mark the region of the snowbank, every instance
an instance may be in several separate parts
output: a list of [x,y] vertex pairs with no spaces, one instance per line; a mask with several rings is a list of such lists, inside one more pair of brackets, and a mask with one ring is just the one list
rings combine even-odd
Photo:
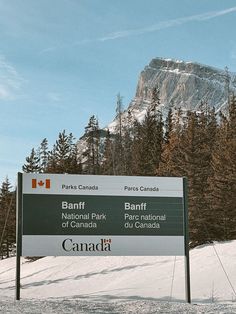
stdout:
[[[111,308],[115,304],[121,306],[125,301],[127,306],[140,307],[143,301],[148,306],[159,301],[172,301],[173,307],[176,302],[180,302],[179,306],[189,306],[185,303],[184,257],[178,257],[50,257],[46,257],[35,262],[29,262],[22,258],[21,273],[21,300],[18,305],[13,302],[15,290],[15,257],[0,261],[0,298],[5,301],[0,303],[3,312],[5,304],[11,303],[20,307],[38,304],[40,310],[42,299],[49,307],[58,304],[66,304],[72,300],[75,306],[96,306],[97,302],[104,304],[112,303]],[[213,244],[192,249],[190,253],[192,303],[208,303],[220,307],[220,303],[232,303],[226,306],[231,307],[236,307],[236,297],[217,258],[216,251],[219,256],[235,290],[236,288],[236,269],[235,265],[236,255],[236,241]],[[170,303],[162,302],[157,306],[164,307]],[[228,313],[236,313],[236,309]],[[153,313],[149,311],[140,313]],[[192,309],[196,311],[196,307]]]

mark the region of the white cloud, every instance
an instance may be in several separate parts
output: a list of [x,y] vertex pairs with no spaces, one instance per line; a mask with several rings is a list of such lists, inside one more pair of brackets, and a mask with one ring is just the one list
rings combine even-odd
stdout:
[[207,20],[228,14],[229,14],[236,11],[236,7],[231,7],[233,8],[225,9],[225,10],[209,12],[204,14],[198,16],[200,17],[196,18],[201,21],[202,20]]
[[5,57],[0,55],[0,99],[5,100],[7,100],[15,98],[21,87],[23,80],[12,65],[7,61]]
[[9,97],[9,93],[6,87],[6,86],[1,85],[1,82],[0,85],[0,99],[5,99]]
[[39,55],[42,55],[53,51],[57,49],[59,47],[55,46],[51,46],[51,47],[46,48],[40,51],[39,50]]
[[60,102],[61,100],[61,95],[59,93],[51,92],[49,93],[48,94],[49,101],[50,100],[54,102]]
[[108,34],[100,37],[94,38],[90,38],[79,40],[65,46],[52,46],[44,49],[39,52],[39,54],[42,54],[54,51],[55,50],[70,46],[84,45],[96,42],[104,42],[106,41],[135,36],[159,31],[165,29],[186,24],[190,22],[201,22],[213,19],[222,16],[235,12],[236,12],[236,6],[224,10],[218,11],[213,11],[195,15],[180,18],[161,21],[155,24],[146,27],[135,29],[131,29],[114,32]]
[[[231,8],[219,11],[214,11],[196,15],[175,19],[168,20],[159,22],[159,23],[151,25],[150,26],[138,29],[132,29],[116,32],[111,33],[105,36],[95,39],[95,41],[99,41],[102,42],[110,40],[114,40],[119,38],[123,38],[137,35],[149,33],[172,27],[185,24],[190,22],[195,21],[199,22],[208,20],[234,12],[236,12],[236,6]],[[83,40],[83,41],[76,43],[78,44],[82,44],[86,42],[91,42],[88,40]]]

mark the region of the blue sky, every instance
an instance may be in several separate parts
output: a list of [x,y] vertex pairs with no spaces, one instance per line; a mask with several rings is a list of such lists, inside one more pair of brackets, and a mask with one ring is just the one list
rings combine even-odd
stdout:
[[144,67],[155,57],[171,58],[199,62],[223,69],[226,65],[231,72],[236,72],[236,39],[235,35],[236,19],[236,0],[82,0],[0,0],[0,179],[1,183],[7,175],[14,186],[17,171],[21,171],[22,165],[33,147],[37,148],[44,137],[48,138],[50,146],[54,143],[60,131],[72,132],[77,139],[81,136],[90,116],[94,114],[98,117],[101,128],[112,121],[115,112],[116,96],[119,92],[123,97],[124,108],[128,105],[134,95],[139,74]]

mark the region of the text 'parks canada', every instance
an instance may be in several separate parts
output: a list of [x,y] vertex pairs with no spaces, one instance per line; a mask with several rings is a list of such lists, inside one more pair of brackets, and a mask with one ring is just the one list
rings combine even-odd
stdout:
[[81,184],[75,185],[62,184],[62,190],[92,190],[94,191],[99,189],[100,188],[96,185],[83,185]]

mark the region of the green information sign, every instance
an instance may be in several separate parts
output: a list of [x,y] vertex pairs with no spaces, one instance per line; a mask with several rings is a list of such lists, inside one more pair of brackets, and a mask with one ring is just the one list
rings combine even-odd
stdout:
[[[58,255],[184,255],[185,249],[184,239],[185,233],[185,210],[183,178],[149,177],[105,176],[81,175],[37,174],[22,174],[22,254],[27,256]],[[102,244],[106,243],[107,250]]]
[[186,189],[186,181],[182,178],[158,177],[97,176],[91,175],[32,174],[18,174],[18,225],[17,264],[19,269],[19,256],[55,256],[59,255],[92,256],[124,256],[141,255],[151,256],[160,255],[165,256],[172,255],[188,256]]

